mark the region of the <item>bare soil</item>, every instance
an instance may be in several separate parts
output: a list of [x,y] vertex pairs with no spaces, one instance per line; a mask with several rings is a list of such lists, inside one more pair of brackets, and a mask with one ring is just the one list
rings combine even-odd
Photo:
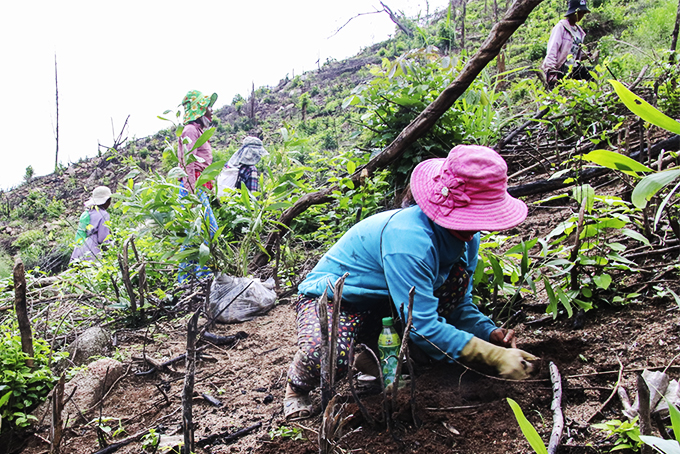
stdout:
[[[475,365],[471,369],[458,364],[439,363],[415,370],[415,413],[419,425],[414,424],[406,390],[399,392],[395,428],[390,431],[380,424],[374,427],[364,420],[345,385],[338,387],[346,405],[343,411],[348,422],[339,448],[349,453],[461,453],[492,454],[533,452],[522,435],[506,399],[514,398],[547,444],[552,427],[552,389],[548,365],[553,361],[560,371],[564,390],[562,405],[567,424],[559,453],[587,453],[608,452],[615,440],[607,438],[589,425],[615,418],[623,419],[618,397],[611,398],[620,373],[622,386],[634,397],[636,376],[645,368],[666,369],[671,379],[680,379],[680,311],[674,300],[655,298],[653,286],[657,281],[678,291],[677,271],[658,276],[660,267],[678,259],[670,253],[641,257],[638,264],[644,274],[617,276],[613,285],[620,291],[642,294],[626,306],[609,305],[607,295],[575,326],[575,319],[562,316],[536,323],[545,313],[545,298],[530,295],[519,305],[526,317],[515,326],[521,348],[541,358],[533,378],[518,383],[493,377],[493,372]],[[215,335],[231,335],[243,330],[249,336],[228,348],[207,344],[198,361],[193,407],[197,453],[319,453],[317,438],[322,416],[299,422],[286,422],[282,410],[287,368],[296,350],[295,314],[291,298],[285,298],[269,314],[238,325],[217,325]],[[106,441],[111,444],[154,427],[166,436],[181,435],[181,399],[184,376],[184,361],[149,375],[135,375],[150,368],[142,359],[142,351],[159,363],[185,353],[187,315],[137,330],[121,329],[116,334],[118,355],[128,366],[127,372],[103,401],[99,410],[83,416],[89,421],[99,416],[119,419],[124,432]],[[527,223],[512,233],[528,238],[547,234],[573,207],[532,207]],[[75,420],[66,431],[62,452],[95,453],[101,449],[93,426]],[[35,454],[48,452],[48,426],[43,424],[34,432],[12,440],[12,452]],[[373,418],[382,419],[382,396],[376,395],[361,398]],[[284,427],[301,429],[304,439],[296,440],[270,433]],[[250,427],[248,433],[228,441],[219,436],[209,444],[201,441],[214,434],[229,435]],[[139,439],[115,451],[119,453],[144,453]],[[209,395],[221,401],[219,408],[202,396]],[[314,403],[319,407],[320,396],[313,392]]]
[[[547,364],[554,361],[562,375],[564,391],[563,408],[567,423],[561,453],[605,452],[610,442],[587,424],[621,417],[619,399],[615,399],[598,414],[601,406],[610,396],[618,377],[621,362],[624,368],[622,384],[629,392],[633,390],[636,374],[644,368],[667,368],[671,378],[679,378],[680,370],[673,362],[679,354],[680,317],[677,308],[666,302],[644,303],[588,312],[584,329],[572,329],[573,320],[563,319],[547,322],[539,327],[517,326],[522,348],[542,358],[535,376],[530,380],[515,382],[495,378],[478,368],[468,369],[456,364],[439,364],[419,369],[416,374],[416,412],[421,424],[416,428],[411,418],[407,392],[402,390],[398,405],[397,427],[391,432],[368,425],[346,391],[348,430],[361,428],[345,437],[340,446],[348,452],[383,453],[399,452],[422,453],[531,453],[505,398],[516,400],[544,439],[548,440],[552,424],[552,391]],[[316,429],[320,426],[321,416],[297,423],[287,423],[282,416],[282,404],[287,366],[296,350],[293,305],[285,303],[276,307],[266,316],[235,326],[219,326],[216,332],[222,335],[233,334],[240,329],[250,335],[232,348],[208,347],[197,368],[194,404],[195,437],[197,441],[216,433],[228,434],[259,424],[252,432],[228,444],[217,442],[199,449],[198,453],[256,452],[261,453],[318,453]],[[140,377],[134,374],[147,368],[141,361],[130,360],[127,374],[103,403],[101,415],[120,419],[126,432],[109,443],[157,426],[168,435],[180,434],[183,367]],[[129,332],[119,337],[119,349],[134,357],[141,356],[140,336],[155,340],[146,345],[146,352],[159,361],[182,354],[185,347],[185,319],[159,325],[155,333]],[[77,422],[67,432],[62,452],[93,453],[100,449],[93,427]],[[47,426],[29,436],[21,452],[35,454],[47,451]],[[305,440],[270,437],[269,432],[283,426],[303,428]],[[373,417],[381,418],[381,395],[374,395],[363,399]],[[142,453],[141,442],[135,442],[116,451],[122,453]],[[223,406],[215,407],[200,396],[205,393],[219,399]]]

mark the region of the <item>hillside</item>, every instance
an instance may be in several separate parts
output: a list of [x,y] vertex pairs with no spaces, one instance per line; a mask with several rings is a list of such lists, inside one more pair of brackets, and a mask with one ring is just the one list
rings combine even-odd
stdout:
[[[599,454],[627,441],[640,426],[634,419],[628,433],[618,389],[637,395],[639,374],[646,369],[666,372],[668,380],[677,380],[680,335],[678,185],[677,67],[669,50],[676,6],[663,0],[631,2],[597,1],[584,21],[588,48],[598,54],[591,83],[568,79],[550,91],[537,72],[552,24],[562,16],[563,2],[547,0],[539,4],[494,58],[429,129],[403,147],[395,158],[372,168],[381,150],[391,150],[397,136],[457,80],[510,4],[482,1],[452,2],[452,9],[417,18],[398,17],[394,37],[343,61],[328,61],[313,70],[252,91],[215,112],[211,139],[215,163],[227,160],[248,134],[260,137],[271,154],[260,163],[260,189],[251,195],[246,189],[209,199],[221,232],[213,237],[204,222],[201,202],[195,197],[177,198],[177,125],[168,121],[168,128],[23,184],[0,195],[0,324],[4,341],[0,359],[0,452],[46,453],[58,413],[65,423],[60,452],[154,452],[182,443],[187,406],[192,408],[195,452],[311,453],[324,452],[499,453],[532,451],[505,398],[515,399],[546,444],[553,426],[553,366],[562,374],[565,429],[558,452]],[[508,162],[509,192],[530,206],[525,223],[505,232],[484,232],[474,279],[474,303],[499,326],[515,328],[521,348],[539,357],[531,378],[521,382],[499,378],[492,369],[456,362],[416,362],[411,383],[390,406],[381,394],[354,396],[348,379],[338,381],[336,406],[320,415],[321,393],[311,393],[317,412],[309,421],[287,422],[281,412],[288,366],[296,351],[296,286],[337,239],[359,220],[396,206],[413,167],[424,159],[444,156],[459,142],[492,146]],[[274,279],[277,304],[266,314],[238,324],[214,324],[207,316],[212,278],[194,277],[182,284],[175,282],[178,265],[189,258],[231,275]],[[110,212],[112,241],[96,262],[67,266],[82,205],[93,187],[104,184],[116,192]],[[24,362],[16,303],[24,288],[36,352],[33,369]],[[62,411],[53,412],[54,394],[39,406],[63,372],[66,383]],[[652,435],[673,437],[668,418],[656,413]],[[27,271],[25,286],[11,274],[14,260],[20,257]],[[598,430],[593,423],[610,423],[614,434]],[[185,360],[195,346],[196,363]],[[219,168],[205,171],[216,177]]]

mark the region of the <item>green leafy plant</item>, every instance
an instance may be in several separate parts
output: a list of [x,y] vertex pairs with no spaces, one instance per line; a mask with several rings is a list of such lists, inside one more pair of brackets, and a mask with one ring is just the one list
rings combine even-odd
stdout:
[[638,419],[637,417],[631,421],[622,421],[615,419],[607,421],[603,423],[591,425],[593,427],[605,432],[609,436],[616,436],[615,446],[609,452],[625,449],[629,449],[638,452],[643,443],[640,437],[640,432],[638,424],[637,425]]
[[160,442],[160,434],[155,428],[151,428],[147,434],[142,437],[142,448],[145,450],[155,450]]
[[[34,363],[33,368],[26,366],[27,355],[22,351],[20,337],[9,323],[2,323],[0,327],[0,363],[3,367],[0,371],[0,417],[3,422],[9,423],[9,427],[27,427],[36,418],[29,414],[45,397],[58,379],[49,368],[50,349],[46,342],[40,339],[34,339]],[[52,357],[58,359],[68,354],[56,354]]]
[[294,441],[299,440],[306,440],[303,436],[303,430],[297,427],[280,426],[277,428],[269,431],[270,440],[278,437],[280,438],[289,439]]

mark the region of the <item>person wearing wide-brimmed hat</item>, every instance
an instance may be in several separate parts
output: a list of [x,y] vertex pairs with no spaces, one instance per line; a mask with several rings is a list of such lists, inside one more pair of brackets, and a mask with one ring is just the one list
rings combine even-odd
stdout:
[[319,384],[319,324],[315,300],[327,290],[330,301],[333,290],[329,285],[348,272],[343,288],[338,351],[338,375],[348,371],[347,353],[350,343],[359,335],[380,331],[379,321],[386,307],[398,313],[403,303],[405,313],[398,316],[403,319],[408,308],[410,287],[415,287],[413,306],[413,330],[410,336],[415,344],[433,359],[481,361],[495,367],[501,376],[514,379],[526,378],[531,369],[532,355],[517,349],[513,331],[497,327],[472,301],[472,277],[476,266],[480,239],[479,231],[498,231],[518,226],[527,216],[527,205],[507,194],[507,167],[502,157],[487,147],[461,145],[454,148],[445,159],[429,159],[419,164],[412,173],[410,187],[415,203],[405,208],[376,214],[355,225],[326,253],[298,287],[299,296],[296,304],[299,348],[289,368],[284,413],[290,420],[312,416],[312,407],[308,392]]
[[[561,79],[568,74],[575,79],[584,79],[588,80],[592,78],[589,73],[589,68],[581,64],[582,60],[588,57],[583,45],[586,32],[577,24],[589,11],[585,0],[569,0],[568,7],[565,17],[554,26],[548,42],[546,56],[541,67],[545,75],[550,89]],[[571,73],[568,72],[571,66]]]
[[94,261],[101,253],[100,247],[107,239],[110,234],[110,230],[107,223],[111,218],[107,210],[110,205],[112,193],[108,187],[104,186],[99,186],[93,190],[91,197],[84,203],[86,210],[80,215],[79,224],[75,237],[75,246],[70,259],[70,263],[79,260]]
[[[183,119],[184,127],[182,134],[179,140],[178,157],[180,164],[187,174],[187,178],[183,180],[186,190],[195,192],[195,183],[202,171],[212,163],[213,156],[209,141],[207,141],[191,153],[198,159],[188,163],[187,155],[195,143],[209,126],[212,119],[212,108],[217,98],[217,94],[203,95],[200,91],[192,90],[187,93],[181,103],[184,109],[184,115]],[[210,190],[213,186],[209,181],[206,185]]]
[[[180,189],[179,194],[180,198],[184,198],[191,192],[198,196],[204,208],[204,218],[208,226],[211,237],[217,232],[218,226],[206,192],[200,188],[196,188],[196,182],[205,168],[212,164],[213,157],[209,140],[192,151],[193,146],[209,126],[212,119],[212,109],[217,98],[217,94],[203,95],[200,91],[192,90],[185,95],[181,103],[184,110],[183,122],[184,126],[178,145],[178,157],[181,167],[188,175],[180,180]],[[206,277],[210,274],[210,270],[192,261],[184,261],[179,265],[178,281],[183,282],[192,277]],[[210,180],[203,185],[208,189],[214,188]],[[197,159],[189,160],[189,153],[193,154]]]

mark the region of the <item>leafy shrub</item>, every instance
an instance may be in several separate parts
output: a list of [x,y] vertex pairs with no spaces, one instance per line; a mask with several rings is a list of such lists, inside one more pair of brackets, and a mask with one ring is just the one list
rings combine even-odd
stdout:
[[[34,365],[33,369],[26,366],[27,355],[21,349],[21,339],[7,322],[0,325],[0,326],[0,341],[2,346],[0,350],[0,362],[2,366],[0,373],[0,418],[16,427],[26,427],[34,417],[29,414],[46,396],[58,378],[53,374],[49,367],[50,350],[48,344],[42,339],[34,339]],[[59,358],[67,354],[58,354]]]

